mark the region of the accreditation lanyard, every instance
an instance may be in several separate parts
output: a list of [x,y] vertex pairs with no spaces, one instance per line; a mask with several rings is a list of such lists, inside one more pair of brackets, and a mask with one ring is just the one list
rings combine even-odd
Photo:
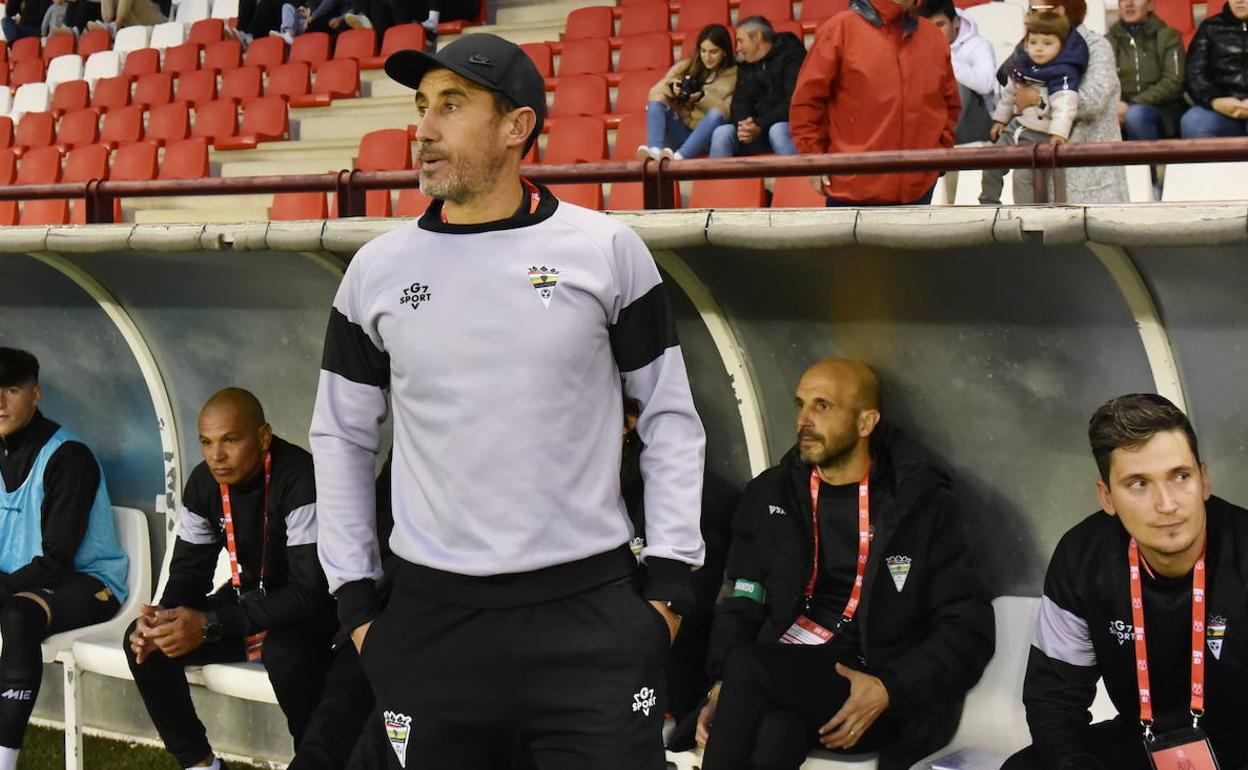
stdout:
[[[529,209],[529,215],[535,214],[542,198],[539,188],[530,181],[522,177],[521,182],[528,194],[530,202]],[[447,216],[444,208],[440,211],[442,224],[448,224]]]
[[[1152,737],[1153,712],[1145,636],[1145,623],[1141,583],[1139,550],[1136,540],[1132,537],[1129,546],[1130,587],[1140,709],[1140,719],[1147,739]],[[1205,546],[1194,566],[1192,583],[1191,664],[1191,687],[1190,710],[1195,728],[1204,711],[1205,582]]]
[[[220,489],[226,538],[226,546],[231,569],[231,581],[241,599],[242,591],[242,580],[238,557],[229,486],[221,483]],[[259,578],[259,586],[262,592],[267,574],[268,516],[272,464],[271,453],[266,452],[264,459],[264,494],[262,544]]]
[[[837,627],[838,629],[852,620],[860,603],[870,543],[869,482],[870,468],[858,484],[858,550],[855,579],[848,601]],[[812,571],[804,592],[805,601],[808,608],[814,593],[818,575],[820,554],[820,536],[818,514],[820,479],[816,469],[812,468],[810,479],[812,518],[812,533],[814,542]]]

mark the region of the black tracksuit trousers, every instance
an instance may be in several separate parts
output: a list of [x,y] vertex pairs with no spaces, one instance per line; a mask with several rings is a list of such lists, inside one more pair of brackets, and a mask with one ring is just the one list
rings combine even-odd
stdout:
[[423,770],[663,770],[665,762],[662,740],[664,663],[671,638],[665,621],[625,580],[569,596],[526,606],[491,609],[468,608],[424,599],[396,587],[384,612],[372,623],[360,656],[376,695],[380,720],[370,719],[365,731],[383,731],[387,768],[418,767]]
[[[171,660],[158,650],[148,656],[141,665],[137,664],[128,640],[138,621],[127,629],[123,643],[130,669],[148,712],[165,746],[184,768],[213,755],[204,726],[196,714],[183,670],[185,666],[246,661],[245,642],[237,638],[204,644],[185,656]],[[263,663],[296,746],[300,745],[306,728],[322,693],[331,657],[330,638],[323,621],[270,629],[263,645]]]

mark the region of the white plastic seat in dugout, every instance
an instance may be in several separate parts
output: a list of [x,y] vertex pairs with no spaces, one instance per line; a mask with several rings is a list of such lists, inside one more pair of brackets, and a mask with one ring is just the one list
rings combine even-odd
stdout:
[[1224,162],[1220,163],[1170,164],[1165,169],[1162,197],[1163,202],[1225,201],[1248,201],[1248,162]]
[[177,21],[163,23],[153,27],[149,43],[149,47],[161,50],[186,43],[187,30],[185,25]]
[[9,114],[15,123],[20,122],[21,117],[28,112],[41,112],[48,111],[50,104],[50,90],[45,82],[29,83],[20,86],[14,94]]
[[210,17],[210,10],[208,0],[183,0],[177,5],[173,20],[188,26],[196,22]]
[[55,58],[50,62],[44,79],[49,88],[54,91],[56,85],[74,80],[83,79],[83,60],[78,54],[66,54]]
[[95,83],[101,79],[121,75],[121,54],[114,50],[108,51],[101,51],[91,54],[87,60],[83,70],[82,78],[93,88]]
[[211,14],[211,18],[226,19],[238,17],[239,11],[239,4],[238,0],[216,0],[212,3]]

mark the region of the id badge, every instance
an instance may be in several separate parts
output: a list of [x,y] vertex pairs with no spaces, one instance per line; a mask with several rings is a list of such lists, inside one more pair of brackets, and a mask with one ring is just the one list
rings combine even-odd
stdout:
[[245,637],[246,651],[246,657],[249,662],[253,662],[261,660],[262,656],[262,646],[264,641],[267,636],[267,631],[264,631]]
[[1153,770],[1218,770],[1219,766],[1206,734],[1200,728],[1185,728],[1159,735],[1155,740],[1145,742],[1145,748]]
[[803,615],[801,615],[785,632],[778,641],[783,644],[820,645],[825,644],[832,639],[834,632],[824,627]]

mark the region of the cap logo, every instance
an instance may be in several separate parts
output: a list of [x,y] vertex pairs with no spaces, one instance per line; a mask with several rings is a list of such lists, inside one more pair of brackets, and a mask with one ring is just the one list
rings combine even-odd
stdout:
[[473,55],[468,59],[469,63],[488,66],[492,66],[493,62],[489,58],[482,54],[478,53]]

